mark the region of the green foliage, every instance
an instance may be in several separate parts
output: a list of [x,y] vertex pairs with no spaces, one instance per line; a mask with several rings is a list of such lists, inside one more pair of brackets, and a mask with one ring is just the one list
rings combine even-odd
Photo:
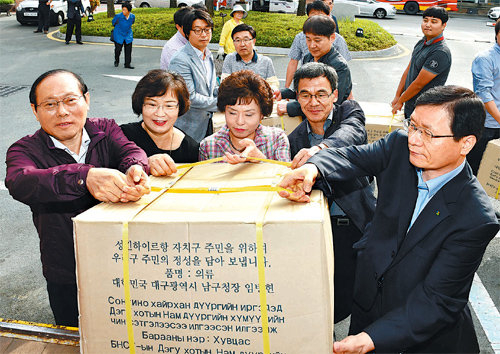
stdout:
[[[390,34],[376,23],[370,20],[362,19],[364,20],[358,19],[356,21],[352,22],[348,20],[343,20],[339,22],[340,31],[347,43],[350,51],[371,51],[389,48],[397,43],[394,39],[391,34]],[[364,37],[356,37],[356,32],[357,28],[362,28],[364,32]]]
[[[306,17],[287,14],[256,12],[250,11],[249,16],[243,21],[254,27],[257,33],[256,45],[260,46],[289,48],[296,34],[300,32]],[[347,41],[350,50],[356,51],[365,50],[377,50],[390,47],[396,43],[392,36],[377,24],[369,20],[357,20],[353,22],[344,20],[339,23],[341,33]],[[177,9],[163,8],[137,8],[132,10],[136,17],[136,21],[133,26],[134,38],[157,39],[166,40],[172,37],[176,32],[173,15]],[[90,22],[82,21],[82,34],[93,36],[109,36],[112,29],[111,19],[107,18],[105,13],[94,14],[95,21]],[[230,10],[223,10],[214,14],[214,28],[211,43],[218,43],[223,24],[223,19],[220,15],[221,11],[229,15],[224,19],[229,20]],[[361,38],[354,36],[358,26],[364,29],[365,37]],[[65,33],[66,28],[62,27],[61,32]]]
[[15,1],[13,0],[0,0],[0,4],[8,4],[6,5],[14,4]]

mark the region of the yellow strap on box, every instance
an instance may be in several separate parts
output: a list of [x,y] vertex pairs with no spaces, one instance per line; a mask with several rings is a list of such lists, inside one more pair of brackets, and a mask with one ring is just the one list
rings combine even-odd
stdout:
[[499,199],[500,189],[500,182],[496,192],[495,199],[499,200],[497,199]]
[[123,263],[123,275],[125,298],[126,325],[127,329],[127,333],[129,345],[129,353],[135,354],[135,345],[133,328],[132,323],[132,312],[131,308],[130,287],[130,275],[129,262],[128,243],[129,239],[128,234],[128,222],[123,222],[122,239]]

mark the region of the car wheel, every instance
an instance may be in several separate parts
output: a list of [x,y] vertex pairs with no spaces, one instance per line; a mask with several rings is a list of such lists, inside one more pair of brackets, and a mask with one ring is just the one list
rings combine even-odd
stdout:
[[377,9],[376,11],[375,9],[374,15],[376,18],[381,19],[385,18],[386,14],[386,11],[383,9]]
[[149,8],[151,7],[148,3],[144,2],[140,4],[140,7],[143,8]]
[[54,21],[55,25],[59,26],[63,24],[64,22],[64,14],[62,12],[58,12],[56,16]]
[[405,6],[404,5],[404,10],[406,14],[413,15],[417,14],[419,10],[419,6],[418,3],[414,2],[407,2]]
[[185,3],[180,3],[179,5],[178,3],[178,8],[186,7],[188,5]]

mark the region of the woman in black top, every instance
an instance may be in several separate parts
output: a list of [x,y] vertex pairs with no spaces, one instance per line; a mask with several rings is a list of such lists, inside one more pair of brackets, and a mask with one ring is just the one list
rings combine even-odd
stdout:
[[174,126],[178,117],[188,111],[190,106],[189,93],[183,78],[179,74],[158,69],[148,72],[138,83],[132,97],[132,107],[135,114],[142,115],[142,121],[121,125],[122,130],[129,140],[134,142],[145,151],[149,158],[151,174],[155,176],[169,175],[176,172],[175,162],[198,162],[199,143]]

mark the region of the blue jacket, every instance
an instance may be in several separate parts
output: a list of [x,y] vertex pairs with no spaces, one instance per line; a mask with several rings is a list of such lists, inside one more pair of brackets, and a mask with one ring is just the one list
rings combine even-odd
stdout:
[[128,20],[123,14],[124,13],[119,13],[113,18],[112,23],[114,27],[114,42],[121,44],[125,42],[127,44],[132,43],[133,39],[133,32],[131,28],[135,21],[135,15],[130,12]]

